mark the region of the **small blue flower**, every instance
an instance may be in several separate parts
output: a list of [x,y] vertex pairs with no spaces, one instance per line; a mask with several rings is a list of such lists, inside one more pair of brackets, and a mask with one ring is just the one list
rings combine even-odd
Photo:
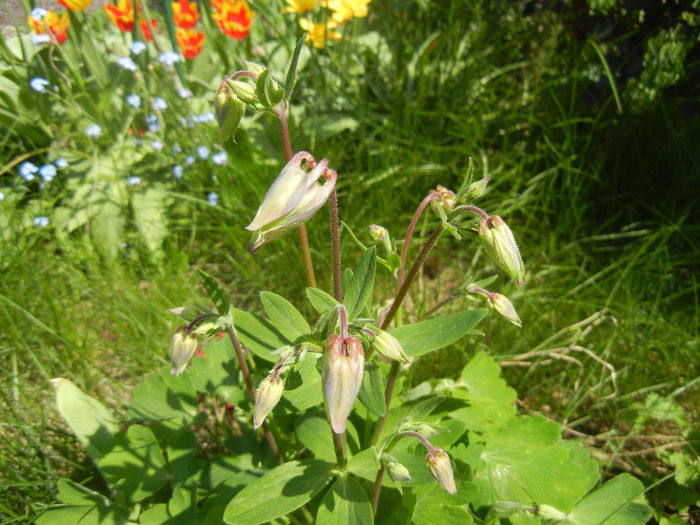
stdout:
[[128,94],[125,99],[127,104],[135,109],[139,108],[141,103],[141,99],[139,95],[137,94]]
[[69,163],[63,158],[59,158],[54,161],[54,164],[57,168],[62,169],[68,167]]
[[156,111],[164,111],[168,107],[167,103],[164,98],[160,97],[155,97],[155,98],[152,104],[152,108]]
[[96,124],[92,124],[85,128],[85,134],[89,137],[93,138],[97,138],[100,136],[101,132],[101,127]]
[[172,65],[180,60],[179,55],[176,53],[171,51],[169,52],[161,53],[158,58],[161,63],[165,65]]
[[154,133],[158,131],[162,128],[162,126],[156,115],[149,115],[147,118],[147,122],[149,131],[154,132]]
[[49,43],[51,42],[51,38],[49,34],[43,33],[39,34],[34,34],[32,37],[32,43],[35,45],[40,45],[44,44]]
[[48,11],[44,8],[40,7],[36,7],[31,10],[30,16],[36,20],[37,21],[42,21],[44,18],[48,13]]
[[24,161],[19,167],[19,173],[22,178],[26,181],[30,181],[34,179],[34,175],[39,171],[39,167],[28,161]]
[[48,182],[52,180],[56,176],[57,172],[56,167],[52,164],[44,164],[39,170],[39,175],[43,181]]
[[34,90],[40,93],[45,93],[47,85],[49,87],[50,82],[44,78],[38,77],[33,77],[30,82],[30,87]]
[[200,159],[204,160],[208,158],[209,154],[209,149],[205,146],[199,146],[196,151],[197,154]]
[[5,199],[5,195],[4,192],[0,191],[0,201],[3,201]]
[[188,155],[185,159],[185,163],[188,165],[192,165],[195,161],[195,159],[192,155]]
[[219,198],[218,194],[214,192],[210,192],[207,196],[208,203],[212,206],[216,206],[218,203]]
[[136,147],[140,147],[142,144],[142,140],[139,138],[135,138],[134,140],[134,144]]
[[222,151],[223,152],[218,152],[213,155],[212,156],[212,160],[215,164],[224,166],[227,162],[227,155],[226,153]]
[[156,139],[155,139],[151,141],[151,146],[157,151],[158,151],[162,150],[163,146],[162,142]]
[[207,112],[205,113],[191,116],[192,119],[196,122],[203,123],[210,122],[215,120],[215,116],[213,112]]
[[171,153],[173,154],[177,154],[182,152],[182,148],[180,146],[176,145],[172,145],[171,148]]
[[136,176],[130,176],[129,178],[128,176],[127,183],[130,185],[135,186],[140,184],[142,182],[141,181],[140,177]]
[[178,92],[178,94],[181,98],[186,99],[192,97],[193,93],[188,89],[184,88],[181,88]]
[[183,170],[182,166],[178,164],[179,165],[174,165],[172,168],[173,176],[177,179],[181,179],[183,176]]
[[132,54],[134,55],[138,55],[146,49],[146,44],[143,42],[138,40],[133,42],[130,49]]
[[138,67],[131,57],[127,56],[123,56],[125,57],[121,57],[117,60],[117,64],[122,68],[134,72],[136,71]]
[[49,223],[49,218],[45,216],[38,216],[32,219],[32,221],[34,225],[40,227],[44,227],[48,225]]

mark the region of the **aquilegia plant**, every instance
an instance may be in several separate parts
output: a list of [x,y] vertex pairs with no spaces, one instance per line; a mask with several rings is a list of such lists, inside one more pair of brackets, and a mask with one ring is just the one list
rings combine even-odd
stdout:
[[[427,256],[446,232],[460,242],[477,242],[494,265],[516,285],[524,284],[526,273],[514,235],[504,220],[474,206],[489,180],[473,181],[471,162],[463,184],[454,192],[442,187],[427,192],[409,223],[400,252],[386,227],[369,225],[369,248],[348,230],[363,252],[355,269],[342,267],[336,180],[342,180],[342,167],[304,151],[293,153],[287,125],[299,45],[282,88],[264,66],[245,62],[246,69],[224,79],[215,99],[220,142],[232,139],[246,111],[270,113],[278,118],[287,161],[246,228],[252,232],[248,250],[253,254],[292,229],[298,231],[307,280],[306,296],[316,315],[309,320],[287,299],[267,290],[260,294],[265,317],[236,308],[218,280],[198,269],[197,275],[216,308],[182,307],[171,310],[184,320],[171,340],[172,369],[148,376],[129,404],[126,430],[101,404],[79,391],[69,380],[54,379],[58,408],[99,469],[108,489],[106,496],[63,479],[57,487],[61,505],[47,510],[38,523],[58,523],[77,508],[96,523],[327,523],[511,523],[642,524],[650,514],[641,498],[642,483],[623,473],[597,488],[598,466],[580,446],[562,440],[558,425],[540,416],[516,415],[514,391],[505,384],[496,361],[481,351],[452,377],[431,380],[410,388],[404,372],[420,365],[427,355],[462,339],[483,334],[475,328],[488,311],[487,307],[441,314],[442,302],[419,321],[408,323],[403,303]],[[317,288],[304,223],[328,202],[330,210],[331,251],[327,262],[334,283],[331,294]],[[514,325],[522,323],[510,299],[487,289],[494,277],[463,285],[461,294],[484,298],[487,306]],[[414,231],[423,212],[432,210],[436,224],[411,263],[409,257]],[[378,265],[393,282],[391,297],[376,297],[374,286]]]

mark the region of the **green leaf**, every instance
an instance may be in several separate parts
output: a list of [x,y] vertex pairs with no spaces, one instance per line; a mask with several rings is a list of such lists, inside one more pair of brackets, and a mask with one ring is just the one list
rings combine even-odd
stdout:
[[367,409],[376,416],[383,417],[386,413],[385,397],[383,379],[382,373],[377,363],[373,361],[366,364],[362,383],[358,398]]
[[376,247],[372,246],[365,252],[360,261],[357,268],[343,291],[343,302],[346,307],[348,315],[348,320],[352,321],[359,316],[367,303],[371,298],[373,287],[376,268]]
[[338,305],[338,302],[332,296],[321,290],[315,288],[307,287],[305,291],[307,298],[317,312],[322,314]]
[[114,447],[98,461],[98,467],[109,484],[131,501],[136,502],[142,500],[160,490],[167,482],[169,477],[164,456],[151,429],[140,425],[131,425],[125,433],[120,434],[116,437]]
[[185,427],[172,434],[168,440],[166,450],[169,471],[171,475],[173,484],[184,482],[191,478],[202,464],[193,460],[198,448],[196,436],[193,431]]
[[274,326],[278,329],[280,333],[292,343],[296,342],[301,338],[309,334],[311,329],[307,322],[298,310],[286,299],[272,292],[264,291],[261,294],[261,301],[264,309]]
[[473,520],[467,506],[462,506],[463,502],[459,500],[459,491],[457,496],[453,496],[444,491],[441,486],[435,483],[431,483],[422,490],[418,491],[418,495],[412,518],[413,523],[428,523],[431,525],[451,525],[455,524],[466,525],[471,525]]
[[517,396],[515,390],[507,386],[506,382],[500,377],[501,367],[494,359],[483,352],[478,352],[467,364],[462,371],[460,380],[461,384],[467,391],[467,400],[470,406],[464,407],[451,412],[450,416],[467,424],[468,431],[476,432],[482,432],[490,428],[498,426],[515,415],[515,403]]
[[472,310],[465,311],[395,328],[388,331],[398,339],[407,355],[412,357],[416,357],[452,344],[468,333],[480,322],[487,313],[486,309],[480,308]]
[[361,485],[353,477],[347,476],[338,479],[324,497],[318,511],[316,519],[317,525],[339,525],[372,524],[374,520],[370,502],[367,494]]
[[195,274],[204,288],[217,309],[218,313],[223,316],[227,316],[231,307],[231,301],[229,295],[219,283],[219,282],[204,271],[199,268],[195,268]]
[[[97,192],[91,202],[89,230],[92,241],[101,255],[110,260],[116,257],[125,239],[126,221],[126,203],[124,199],[124,188],[115,183],[106,185],[102,190]],[[100,167],[94,169],[99,171]]]
[[184,418],[188,419],[194,417],[197,411],[197,404],[196,393],[187,374],[179,376],[171,376],[167,370],[163,370],[160,374],[149,374],[141,385],[135,388],[126,414],[130,419],[151,420],[170,420],[172,427],[178,427]]
[[[322,379],[321,374],[316,366],[318,354],[312,353],[308,353],[299,363],[295,364],[291,371],[287,372],[285,379],[285,389],[283,393],[283,398],[291,403],[298,411],[303,412],[314,406],[321,404],[323,401],[322,386]],[[287,387],[288,384],[294,388]]]
[[108,409],[98,401],[83,392],[69,380],[61,378],[51,379],[56,395],[56,400],[58,411],[91,457],[96,461],[108,449],[113,437],[119,430],[118,424]]
[[280,102],[284,94],[283,89],[278,87],[276,83],[272,78],[268,69],[265,69],[259,76],[256,82],[256,94],[260,103],[266,108],[270,108]]
[[241,387],[238,374],[239,366],[232,343],[227,336],[219,340],[211,340],[201,349],[202,355],[195,355],[186,373],[194,388],[198,392],[204,392],[219,396],[222,400],[237,405],[246,398]]
[[275,468],[256,481],[247,486],[232,499],[227,506],[224,515],[224,522],[231,524],[240,524],[255,525],[267,522],[285,515],[299,508],[324,489],[333,476],[334,463],[312,459],[285,463]]
[[289,344],[289,341],[266,319],[260,316],[238,309],[234,309],[235,321],[236,330],[241,341],[248,348],[257,356],[267,361],[276,362],[279,360],[279,356],[273,355],[271,352],[276,349]]
[[[336,460],[331,428],[326,418],[312,413],[306,413],[295,421],[295,430],[297,437],[305,447],[311,451],[316,459],[326,460],[332,462]],[[351,451],[357,451],[359,447],[359,438],[357,432],[351,422],[348,420],[346,431],[348,446]]]
[[303,49],[305,40],[308,33],[304,32],[299,39],[296,44],[285,79],[284,90],[284,99],[288,102],[292,95],[295,83],[296,72],[300,54],[302,49]]
[[75,523],[81,525],[119,525],[125,523],[129,516],[129,510],[116,505],[101,494],[90,490],[67,479],[60,479],[57,483],[58,494],[57,499],[60,504],[48,510],[35,520],[36,525],[51,525],[67,523]]
[[643,525],[652,516],[652,510],[643,500],[644,486],[640,481],[626,473],[617,476],[581,500],[567,516],[566,523],[571,523],[577,525]]
[[169,198],[163,184],[151,183],[142,191],[137,191],[132,194],[132,207],[134,215],[134,221],[138,228],[150,252],[156,255],[161,255],[161,248],[163,241],[168,233],[167,216]]

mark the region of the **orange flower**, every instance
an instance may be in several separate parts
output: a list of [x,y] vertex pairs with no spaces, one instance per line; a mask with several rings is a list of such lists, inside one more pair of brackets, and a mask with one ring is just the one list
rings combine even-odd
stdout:
[[255,13],[249,6],[245,0],[222,0],[220,7],[220,13],[213,13],[212,17],[221,29],[228,37],[240,40],[244,39],[249,33]]
[[[145,19],[142,16],[140,19],[140,27],[146,41],[149,42],[152,40],[152,36],[150,28]],[[157,23],[156,19],[151,19],[150,27],[156,28]]]
[[179,2],[173,2],[171,3],[173,14],[173,21],[176,26],[185,29],[192,29],[198,21],[198,16],[197,3],[186,0],[179,0]]
[[176,40],[180,49],[185,57],[188,59],[192,59],[198,55],[202,49],[204,42],[205,33],[181,28],[176,28]]
[[81,11],[90,6],[91,0],[56,0],[63,6],[72,11]]
[[[106,3],[104,7],[110,21],[115,25],[123,32],[133,32],[134,26],[134,10],[131,0],[118,0],[118,5],[116,6],[110,3]],[[146,40],[151,42],[152,38],[150,27],[142,17],[140,19],[140,26]],[[154,29],[156,26],[156,20],[152,19],[150,24]],[[141,13],[139,6],[139,14]]]
[[48,34],[54,37],[59,44],[61,44],[66,40],[69,23],[68,13],[66,12],[59,15],[53,11],[48,11],[44,18],[39,21],[30,15],[28,19],[29,24],[36,34]]

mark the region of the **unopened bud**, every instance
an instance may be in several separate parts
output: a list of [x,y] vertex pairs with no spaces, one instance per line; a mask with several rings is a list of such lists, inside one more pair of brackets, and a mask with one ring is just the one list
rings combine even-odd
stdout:
[[518,327],[522,327],[522,323],[511,301],[506,297],[498,293],[493,293],[487,297],[487,303],[489,307],[500,315],[505,319]]
[[254,415],[254,429],[260,428],[267,416],[280,401],[284,388],[284,383],[280,377],[275,378],[269,374],[260,384],[256,392]]
[[376,242],[381,242],[384,246],[388,254],[392,252],[391,239],[388,230],[384,227],[380,225],[374,224],[369,225],[370,234],[371,238]]
[[563,521],[568,518],[567,514],[549,505],[543,504],[539,506],[538,513],[539,516],[548,520]]
[[255,86],[247,82],[229,79],[226,83],[235,97],[248,104],[255,105],[256,103]]
[[171,375],[181,375],[184,371],[193,355],[197,346],[197,341],[193,333],[188,332],[187,328],[183,326],[177,329],[171,340],[170,352],[173,365],[171,371]]
[[518,285],[524,284],[525,274],[524,266],[517,243],[510,229],[500,217],[496,216],[490,216],[489,219],[483,219],[479,226],[479,239],[484,248],[487,253],[500,268]]
[[234,95],[231,88],[225,80],[217,92],[215,102],[215,113],[219,128],[218,139],[220,144],[226,142],[236,132],[245,112],[245,103]]
[[372,343],[375,350],[386,357],[393,360],[408,363],[408,358],[403,349],[399,341],[394,336],[387,332],[380,329],[377,334]]
[[413,480],[407,468],[390,455],[384,455],[383,460],[384,465],[387,472],[393,481],[398,482],[409,482]]
[[266,69],[265,66],[249,61],[244,59],[242,61],[246,68],[246,70],[258,76]]
[[449,458],[447,454],[443,450],[438,447],[434,447],[432,451],[427,454],[426,459],[426,463],[432,475],[442,486],[448,493],[454,495],[457,491]]
[[364,352],[360,340],[354,337],[343,339],[340,335],[334,334],[329,338],[327,350],[324,356],[323,377],[324,395],[331,425],[334,433],[339,434],[345,432],[347,419],[361,387],[364,369]]
[[452,208],[455,201],[455,194],[450,190],[440,185],[439,184],[433,192],[439,194],[439,199],[432,201],[433,206],[441,205],[447,212]]
[[486,177],[480,180],[470,183],[467,187],[465,193],[465,200],[472,200],[477,199],[482,196],[488,183],[491,181],[490,177]]

